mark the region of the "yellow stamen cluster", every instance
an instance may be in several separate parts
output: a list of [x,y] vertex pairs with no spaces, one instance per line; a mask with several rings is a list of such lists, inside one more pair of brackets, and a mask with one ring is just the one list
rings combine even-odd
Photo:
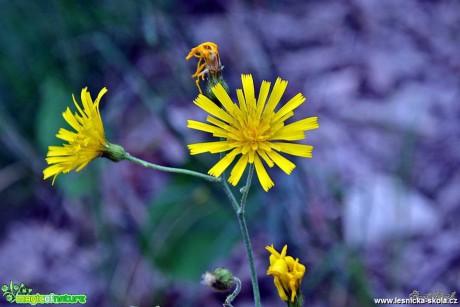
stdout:
[[269,258],[270,262],[270,266],[267,271],[267,275],[272,275],[274,278],[274,282],[281,300],[294,302],[295,298],[300,292],[299,288],[306,269],[304,265],[300,263],[298,258],[295,259],[290,256],[286,256],[287,250],[287,245],[284,246],[281,253],[276,252],[273,245],[265,247],[271,254]]

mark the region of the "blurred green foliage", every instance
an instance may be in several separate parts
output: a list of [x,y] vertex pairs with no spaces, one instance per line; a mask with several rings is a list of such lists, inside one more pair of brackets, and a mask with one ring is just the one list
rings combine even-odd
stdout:
[[170,185],[156,198],[149,205],[149,216],[140,233],[139,239],[142,252],[147,255],[160,269],[176,278],[194,280],[209,268],[209,264],[229,253],[234,243],[239,240],[239,232],[232,213],[222,207],[222,202],[215,198],[208,188],[190,183]]
[[104,76],[109,64],[102,59],[93,37],[98,33],[103,33],[122,46],[128,41],[132,43],[140,33],[134,31],[140,8],[137,4],[117,1],[104,1],[88,3],[71,1],[0,1],[0,36],[2,40],[0,47],[0,101],[17,124],[15,128],[33,143],[37,140],[42,155],[50,139],[50,133],[63,122],[56,110],[63,110],[71,101],[70,94],[74,91],[88,85],[92,88],[101,89],[104,85]]

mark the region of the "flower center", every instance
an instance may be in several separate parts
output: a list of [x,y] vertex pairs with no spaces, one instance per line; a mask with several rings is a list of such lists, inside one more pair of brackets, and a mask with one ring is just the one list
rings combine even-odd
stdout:
[[92,151],[96,154],[101,150],[97,147],[100,147],[99,136],[95,130],[92,127],[90,123],[86,123],[86,124],[82,126],[80,130],[73,140],[70,142],[71,150],[73,155],[78,156],[88,150]]
[[246,123],[242,130],[242,136],[243,140],[242,142],[244,145],[243,153],[250,151],[256,152],[258,149],[265,144],[271,135],[270,131],[270,127],[259,119],[254,116],[248,116]]

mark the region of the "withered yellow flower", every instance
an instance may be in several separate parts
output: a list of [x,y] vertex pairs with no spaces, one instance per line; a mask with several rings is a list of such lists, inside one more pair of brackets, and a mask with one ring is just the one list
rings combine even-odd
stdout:
[[203,81],[206,73],[213,75],[219,75],[223,67],[222,67],[221,63],[218,49],[218,45],[212,42],[205,42],[191,49],[189,53],[186,57],[186,61],[194,57],[198,58],[197,68],[195,73],[192,76],[192,78],[196,78],[196,84],[199,90],[200,94],[202,94],[201,88],[199,84],[200,76]]
[[221,84],[218,84],[211,89],[223,107],[221,108],[204,95],[199,94],[194,103],[210,114],[207,118],[208,124],[193,120],[188,120],[188,128],[199,130],[209,133],[222,140],[218,141],[192,144],[188,146],[192,155],[208,152],[213,153],[229,152],[207,173],[218,178],[227,169],[237,156],[241,156],[232,170],[228,181],[234,186],[238,184],[248,164],[254,164],[259,181],[263,189],[267,191],[275,185],[263,165],[262,160],[270,167],[276,165],[289,175],[296,165],[279,153],[311,158],[313,146],[309,145],[286,142],[305,139],[305,131],[319,128],[317,117],[310,117],[286,125],[285,121],[294,115],[293,111],[306,100],[301,93],[297,94],[279,109],[275,111],[287,86],[287,82],[278,77],[270,94],[270,82],[262,81],[257,101],[255,95],[253,79],[251,75],[242,75],[242,89],[237,89],[237,94],[239,105],[235,104]]
[[266,248],[271,254],[269,258],[270,262],[270,266],[267,271],[267,275],[272,275],[274,278],[274,284],[282,301],[287,301],[294,302],[295,298],[300,292],[299,288],[306,269],[304,265],[300,263],[298,258],[295,259],[290,256],[286,256],[287,250],[287,245],[284,246],[281,253],[277,252],[272,244],[271,246],[266,246]]
[[43,172],[45,179],[53,176],[53,184],[58,175],[62,173],[67,173],[74,169],[78,172],[94,159],[103,155],[107,148],[108,143],[105,137],[104,129],[99,109],[100,98],[108,91],[104,86],[94,103],[86,87],[81,92],[82,109],[77,102],[74,95],[72,95],[74,103],[78,112],[74,113],[68,108],[63,112],[63,116],[66,121],[75,131],[70,131],[61,127],[56,137],[66,142],[61,146],[49,146],[46,160],[49,166]]

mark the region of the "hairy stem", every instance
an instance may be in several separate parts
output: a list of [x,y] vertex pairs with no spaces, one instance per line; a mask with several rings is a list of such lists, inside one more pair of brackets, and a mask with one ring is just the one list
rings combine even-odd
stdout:
[[240,227],[242,233],[248,259],[250,267],[251,279],[253,291],[255,306],[260,307],[261,305],[260,295],[259,290],[257,276],[255,268],[254,261],[251,244],[248,232],[246,221],[244,216],[244,212],[240,211],[241,212],[237,214]]
[[221,182],[220,178],[218,178],[197,172],[179,168],[168,167],[162,166],[148,162],[133,156],[128,153],[125,153],[123,157],[124,159],[148,168],[150,168],[161,171],[173,173],[177,173],[181,174],[194,176],[211,182]]
[[223,305],[226,307],[233,307],[231,303],[238,295],[240,293],[241,289],[241,281],[239,278],[235,277],[233,277],[233,279],[236,285],[235,288],[235,290],[228,296],[227,297]]
[[240,211],[244,212],[243,213],[243,215],[245,211],[245,207],[251,184],[252,180],[253,173],[254,169],[254,165],[250,163],[249,168],[248,175],[246,185],[243,189],[242,193],[243,193],[240,204]]
[[253,169],[252,163],[249,167],[249,171],[247,180],[246,185],[242,188],[243,195],[240,204],[238,204],[226,181],[221,182],[223,186],[224,190],[230,201],[234,209],[237,216],[245,247],[247,255],[250,268],[251,277],[255,306],[260,307],[261,303],[259,290],[257,276],[255,268],[253,254],[248,230],[244,213],[245,213],[244,208],[252,181]]

